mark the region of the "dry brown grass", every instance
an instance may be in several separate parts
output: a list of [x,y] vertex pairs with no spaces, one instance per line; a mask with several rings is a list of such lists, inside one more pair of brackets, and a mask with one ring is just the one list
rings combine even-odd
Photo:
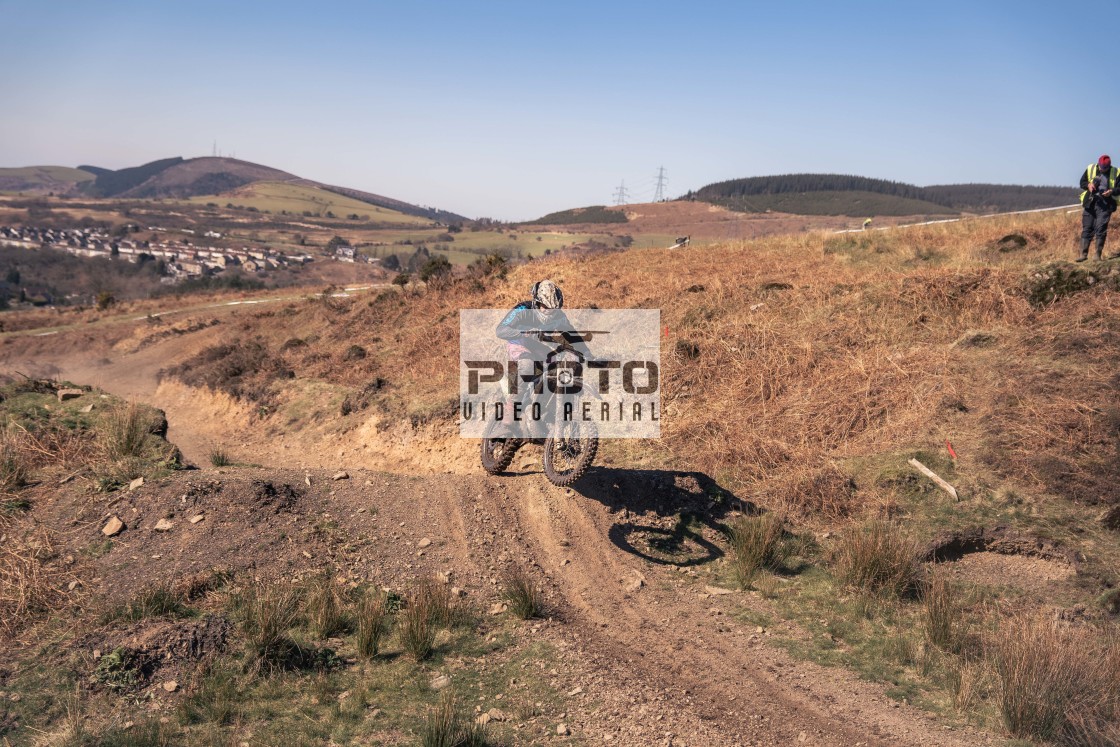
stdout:
[[829,520],[843,519],[858,513],[864,504],[853,478],[831,462],[820,467],[799,469],[791,467],[784,478],[771,481],[767,491],[768,501],[786,515],[804,520],[824,519]]
[[7,530],[8,538],[0,547],[0,640],[13,636],[30,622],[54,609],[65,601],[65,582],[73,576],[55,562],[54,541],[50,532],[42,527],[22,528],[13,526]]
[[1115,745],[1120,737],[1120,643],[1115,634],[1104,635],[1088,627],[1075,627],[1053,620],[1017,617],[1006,621],[987,643],[988,652],[998,679],[998,703],[1005,727],[1015,737],[1053,741],[1063,745]]
[[13,494],[27,484],[31,471],[30,461],[24,453],[22,433],[10,427],[0,430],[0,494]]
[[[548,276],[562,285],[571,307],[658,308],[669,334],[662,339],[662,440],[609,446],[651,467],[700,470],[794,518],[858,516],[868,497],[846,485],[842,471],[847,460],[941,442],[949,433],[1003,476],[1054,491],[1069,476],[1103,474],[1109,479],[1075,480],[1085,500],[1112,500],[1106,456],[1116,454],[1106,415],[1115,398],[1110,363],[1120,357],[1120,298],[1114,291],[1090,289],[1036,309],[1022,290],[1033,270],[1069,255],[1077,217],[1057,213],[883,231],[851,241],[824,232],[722,243],[699,250],[637,250],[572,259],[544,258],[510,269],[506,278],[466,281],[432,292],[388,291],[371,298],[344,299],[331,310],[314,301],[294,308],[281,325],[263,317],[253,329],[269,352],[296,336],[308,344],[281,354],[300,378],[316,378],[357,392],[378,377],[387,383],[370,397],[374,413],[433,423],[453,435],[450,403],[457,396],[458,309],[507,307],[522,299],[533,281]],[[1026,247],[1006,252],[999,241],[1012,232],[1028,238]],[[341,352],[357,343],[369,352],[361,361],[344,361]],[[967,408],[969,419],[957,418],[946,402]],[[968,332],[985,343],[955,344]],[[678,354],[681,345],[697,355]]]
[[[481,292],[463,284],[433,294],[386,294],[382,299],[353,305],[333,315],[335,346],[345,340],[357,340],[371,351],[364,364],[405,360],[406,369],[384,375],[398,396],[415,402],[443,402],[455,397],[457,321],[452,311],[461,308],[512,305],[533,280],[546,275],[562,283],[571,306],[659,307],[670,335],[663,342],[664,385],[661,452],[669,462],[710,473],[731,471],[739,483],[784,486],[788,492],[808,494],[807,511],[820,501],[822,510],[842,514],[852,508],[845,501],[833,502],[835,491],[790,491],[811,472],[831,483],[828,459],[893,450],[930,431],[946,398],[985,400],[991,375],[977,373],[990,363],[953,344],[966,330],[1015,330],[1027,325],[1047,327],[1057,319],[1040,318],[1018,291],[1025,268],[1064,253],[1069,221],[1058,215],[899,230],[873,263],[823,248],[833,237],[823,233],[734,242],[700,251],[646,250],[585,258],[577,264],[560,258],[511,269],[508,282],[494,280]],[[991,249],[1001,237],[1016,230],[1032,240],[1024,251],[1001,255]],[[349,371],[336,361],[319,372],[344,384]],[[686,342],[699,350],[698,358],[673,353],[678,342]],[[1092,294],[1084,300],[1091,307],[1107,304],[1107,294]],[[789,283],[790,290],[769,290],[774,282]],[[704,292],[683,292],[692,285],[704,285]]]
[[89,438],[74,430],[52,427],[31,431],[16,421],[0,429],[0,494],[14,494],[29,483],[35,469],[47,465],[57,465],[65,468],[85,462],[93,449]]

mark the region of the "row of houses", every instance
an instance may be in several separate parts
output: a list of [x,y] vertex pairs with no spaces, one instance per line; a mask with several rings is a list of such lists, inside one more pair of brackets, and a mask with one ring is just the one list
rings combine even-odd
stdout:
[[70,229],[41,228],[30,226],[0,227],[0,246],[5,246],[30,249],[48,248],[86,257],[117,258],[133,262],[160,260],[165,262],[167,280],[172,283],[184,278],[217,274],[235,266],[251,273],[264,272],[286,266],[301,265],[311,262],[313,258],[307,254],[291,255],[278,252],[270,248],[233,247],[223,248],[197,246],[186,240],[152,241],[113,237],[92,229],[78,228]]

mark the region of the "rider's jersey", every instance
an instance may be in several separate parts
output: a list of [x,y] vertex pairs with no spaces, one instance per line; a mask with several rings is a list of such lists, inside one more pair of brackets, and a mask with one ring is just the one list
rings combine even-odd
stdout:
[[507,341],[507,352],[510,360],[519,360],[533,357],[533,349],[539,346],[534,344],[535,340],[521,333],[540,328],[540,316],[534,309],[531,301],[522,301],[513,307],[499,324],[496,330],[497,337]]

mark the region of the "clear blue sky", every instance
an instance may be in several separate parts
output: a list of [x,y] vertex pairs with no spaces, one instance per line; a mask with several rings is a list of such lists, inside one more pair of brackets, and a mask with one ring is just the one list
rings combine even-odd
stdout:
[[1071,184],[1087,163],[1106,151],[1120,160],[1120,109],[1114,51],[1120,35],[1120,2],[947,1],[943,2],[620,2],[479,0],[368,2],[216,2],[0,0],[0,166],[92,164],[117,169],[165,157],[210,155],[214,140],[225,153],[311,178],[478,217],[530,219],[554,210],[610,202],[623,180],[634,202],[652,199],[658,167],[666,168],[668,197],[728,178],[799,172],[858,174],[925,185],[966,182]]

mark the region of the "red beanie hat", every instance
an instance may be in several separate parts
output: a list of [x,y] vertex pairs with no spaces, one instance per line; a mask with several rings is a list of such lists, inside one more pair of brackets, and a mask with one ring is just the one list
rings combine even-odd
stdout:
[[1111,165],[1111,158],[1107,155],[1102,155],[1098,160],[1099,167],[1104,168],[1109,168]]

